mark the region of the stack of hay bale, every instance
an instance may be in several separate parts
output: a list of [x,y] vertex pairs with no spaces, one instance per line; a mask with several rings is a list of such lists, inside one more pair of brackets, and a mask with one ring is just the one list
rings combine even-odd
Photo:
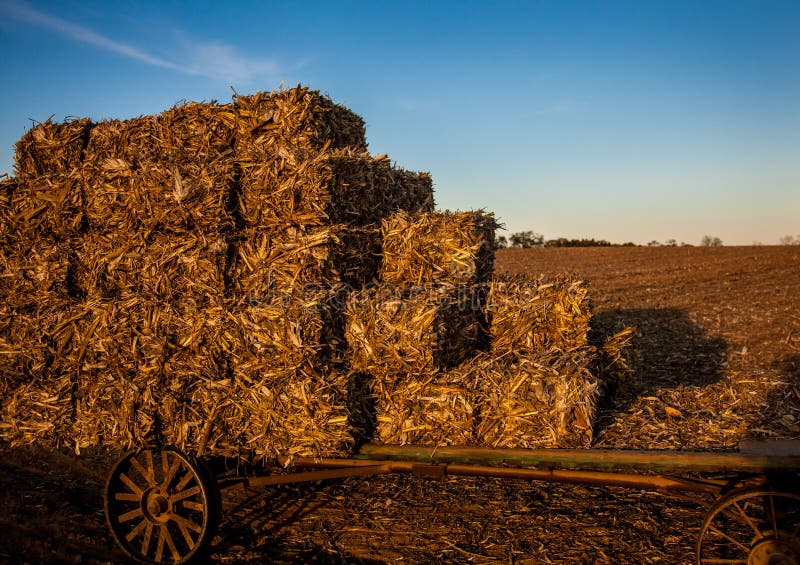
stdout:
[[0,181],[0,353],[2,357],[0,437],[13,443],[124,448],[155,442],[224,456],[346,456],[364,435],[389,443],[472,444],[510,447],[588,445],[598,384],[597,359],[613,366],[626,338],[618,336],[601,351],[588,344],[589,310],[585,284],[566,278],[553,282],[492,280],[496,220],[487,212],[434,212],[431,177],[396,169],[386,156],[372,157],[366,150],[363,119],[310,89],[297,89],[235,97],[230,104],[187,103],[153,116],[93,123],[87,120],[38,124],[17,143],[16,178]]
[[341,315],[336,312],[335,293],[339,283],[362,284],[376,277],[379,258],[378,221],[391,211],[433,209],[430,176],[395,169],[385,156],[374,158],[367,153],[362,119],[307,88],[236,97],[231,105],[188,103],[155,115],[121,121],[46,123],[36,126],[17,143],[16,178],[2,183],[3,308],[9,310],[3,325],[2,436],[13,442],[124,447],[158,440],[192,450],[204,443],[216,454],[235,454],[247,449],[263,456],[281,453],[335,454],[351,445],[343,387],[329,372],[341,348]]

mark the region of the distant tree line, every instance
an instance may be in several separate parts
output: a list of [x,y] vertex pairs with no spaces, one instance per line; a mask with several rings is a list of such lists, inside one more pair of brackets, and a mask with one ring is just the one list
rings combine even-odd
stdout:
[[[633,247],[638,245],[632,242],[621,243],[614,243],[601,239],[588,238],[575,239],[561,238],[546,240],[543,235],[532,231],[513,232],[509,237],[500,235],[495,238],[496,248],[526,248],[549,247]],[[669,239],[662,243],[654,239],[646,245],[651,247],[658,246],[675,247],[693,245],[685,242],[678,243],[676,239]],[[718,247],[724,244],[719,237],[705,235],[701,240],[700,245],[706,247]],[[792,245],[800,245],[800,235],[795,238],[788,236],[781,238],[781,244]]]

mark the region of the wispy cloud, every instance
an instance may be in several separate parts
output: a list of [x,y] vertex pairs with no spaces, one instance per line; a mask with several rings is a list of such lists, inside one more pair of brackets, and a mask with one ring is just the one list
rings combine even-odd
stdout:
[[252,58],[241,55],[233,46],[217,41],[201,41],[190,39],[181,33],[179,44],[170,58],[164,58],[96,32],[82,25],[39,11],[24,3],[0,2],[0,12],[9,18],[53,31],[69,39],[89,44],[101,49],[153,66],[172,70],[186,74],[224,80],[230,83],[246,83],[258,78],[273,74],[277,71],[277,65],[273,60]]

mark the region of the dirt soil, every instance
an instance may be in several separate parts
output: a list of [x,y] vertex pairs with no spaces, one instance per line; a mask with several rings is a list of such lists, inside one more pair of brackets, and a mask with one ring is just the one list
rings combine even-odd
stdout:
[[[605,331],[631,325],[636,328],[632,374],[602,398],[595,433],[595,446],[621,448],[731,450],[745,437],[800,438],[800,247],[762,247],[704,248],[597,248],[500,250],[495,270],[509,274],[550,275],[570,270],[591,283],[596,325]],[[696,535],[708,500],[682,501],[643,491],[458,478],[381,477],[228,493],[224,498],[224,519],[208,559],[211,563],[598,563],[692,563]],[[106,532],[102,510],[102,488],[115,454],[73,454],[36,448],[10,449],[0,444],[0,563],[117,563],[126,561]]]

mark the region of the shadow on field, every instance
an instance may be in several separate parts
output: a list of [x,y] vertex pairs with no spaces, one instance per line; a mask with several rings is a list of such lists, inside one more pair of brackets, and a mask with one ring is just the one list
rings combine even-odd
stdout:
[[[212,549],[213,554],[225,555],[226,559],[241,552],[241,562],[299,563],[383,565],[383,561],[359,558],[341,551],[339,540],[341,523],[325,523],[324,511],[320,512],[329,503],[336,481],[322,481],[317,483],[307,483],[249,490],[236,496],[233,505],[224,508],[224,519],[219,529],[220,539]],[[313,544],[308,543],[308,537],[296,534],[295,528],[302,528],[301,520],[315,514],[313,528],[318,533]]]
[[625,327],[634,327],[635,335],[628,355],[633,373],[616,383],[608,383],[601,397],[595,421],[595,436],[627,411],[638,398],[652,396],[659,389],[685,387],[702,387],[719,381],[723,373],[722,364],[726,357],[727,345],[725,340],[717,336],[709,336],[689,319],[685,310],[673,308],[659,309],[616,309],[598,313],[592,318],[592,334],[597,342],[598,336],[609,335]]

